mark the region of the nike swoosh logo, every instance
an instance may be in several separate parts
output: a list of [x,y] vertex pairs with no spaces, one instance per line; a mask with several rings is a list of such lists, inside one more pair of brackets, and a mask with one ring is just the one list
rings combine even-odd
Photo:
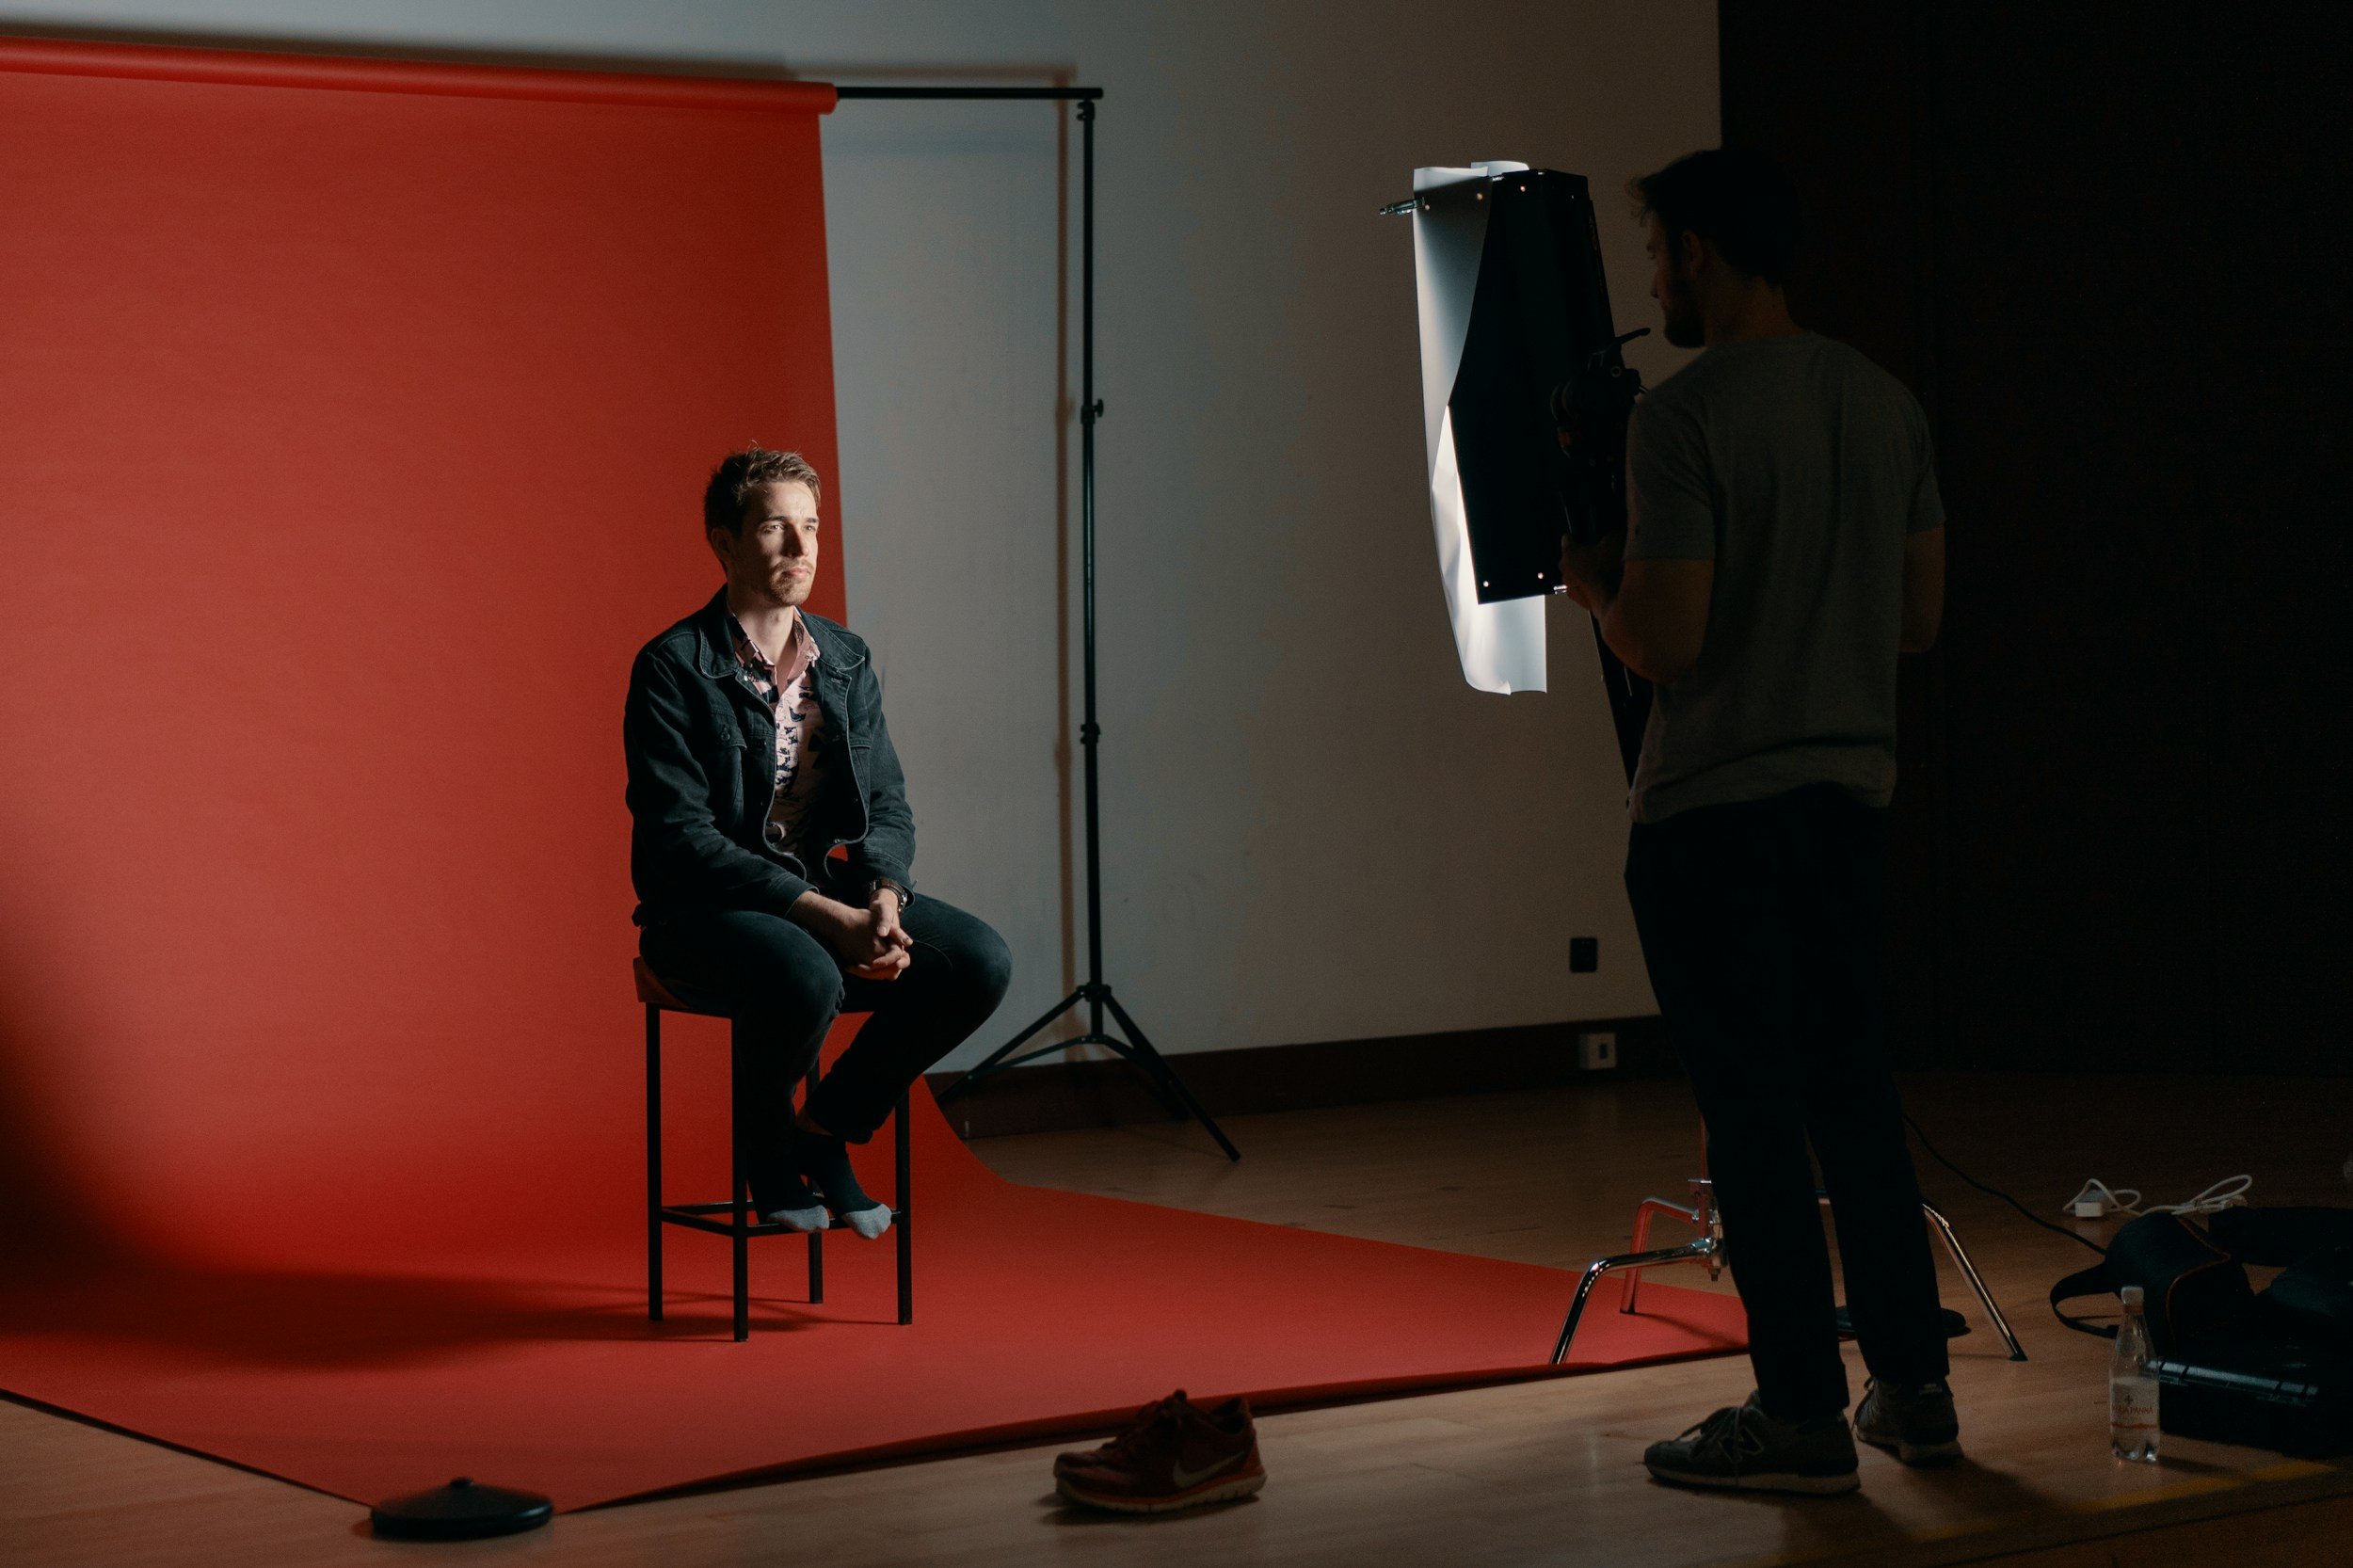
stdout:
[[1181,1465],[1172,1463],[1172,1478],[1175,1487],[1180,1491],[1187,1490],[1223,1470],[1237,1465],[1245,1455],[1236,1454],[1218,1461],[1197,1471],[1190,1471]]

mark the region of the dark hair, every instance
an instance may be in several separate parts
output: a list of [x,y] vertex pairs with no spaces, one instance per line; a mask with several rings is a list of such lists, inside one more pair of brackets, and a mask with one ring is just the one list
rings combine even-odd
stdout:
[[813,498],[822,501],[821,484],[816,471],[799,453],[774,451],[756,444],[727,456],[712,472],[703,494],[704,528],[739,532],[745,502],[759,489],[774,483],[795,482],[808,486]]
[[1628,193],[1638,204],[1638,217],[1657,216],[1671,245],[1686,231],[1702,236],[1737,271],[1777,286],[1785,281],[1795,258],[1801,232],[1800,206],[1794,183],[1769,156],[1752,149],[1712,149],[1685,155],[1656,173],[1629,182]]

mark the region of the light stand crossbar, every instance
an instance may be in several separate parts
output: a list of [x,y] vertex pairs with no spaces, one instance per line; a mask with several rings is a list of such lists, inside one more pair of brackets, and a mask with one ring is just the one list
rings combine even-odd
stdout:
[[[1101,88],[907,88],[838,87],[839,99],[1077,102],[1082,146],[1081,257],[1081,486],[1084,717],[1080,733],[1083,750],[1088,976],[1070,995],[939,1093],[943,1103],[992,1073],[1082,1046],[1101,1046],[1140,1070],[1175,1114],[1198,1121],[1229,1160],[1239,1160],[1239,1151],[1120,1003],[1104,975],[1101,904],[1096,667],[1095,428],[1104,410],[1094,391],[1094,131]],[[1021,1050],[1057,1019],[1084,1004],[1088,1029],[1076,1038]],[[1123,1033],[1114,1034],[1107,1026],[1106,1013]]]

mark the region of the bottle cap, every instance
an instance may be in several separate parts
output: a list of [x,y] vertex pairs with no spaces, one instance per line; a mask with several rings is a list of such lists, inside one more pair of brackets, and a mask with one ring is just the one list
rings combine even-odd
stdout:
[[2137,1285],[2127,1285],[2121,1288],[2120,1294],[2122,1304],[2128,1309],[2144,1307],[2145,1303],[2145,1292],[2143,1287]]

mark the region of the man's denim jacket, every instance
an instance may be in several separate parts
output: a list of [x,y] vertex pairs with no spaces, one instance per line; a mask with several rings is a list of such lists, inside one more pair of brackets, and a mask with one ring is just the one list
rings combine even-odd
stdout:
[[639,652],[632,669],[624,717],[628,805],[633,820],[630,868],[638,898],[635,923],[651,925],[675,909],[742,908],[782,914],[814,885],[856,893],[882,877],[910,888],[915,832],[901,769],[884,722],[879,687],[866,643],[835,622],[801,612],[820,652],[810,673],[821,712],[825,780],[810,819],[812,841],[847,848],[848,867],[829,874],[767,844],[764,824],[776,788],[775,715],[737,674],[724,590],[702,609],[656,637]]

